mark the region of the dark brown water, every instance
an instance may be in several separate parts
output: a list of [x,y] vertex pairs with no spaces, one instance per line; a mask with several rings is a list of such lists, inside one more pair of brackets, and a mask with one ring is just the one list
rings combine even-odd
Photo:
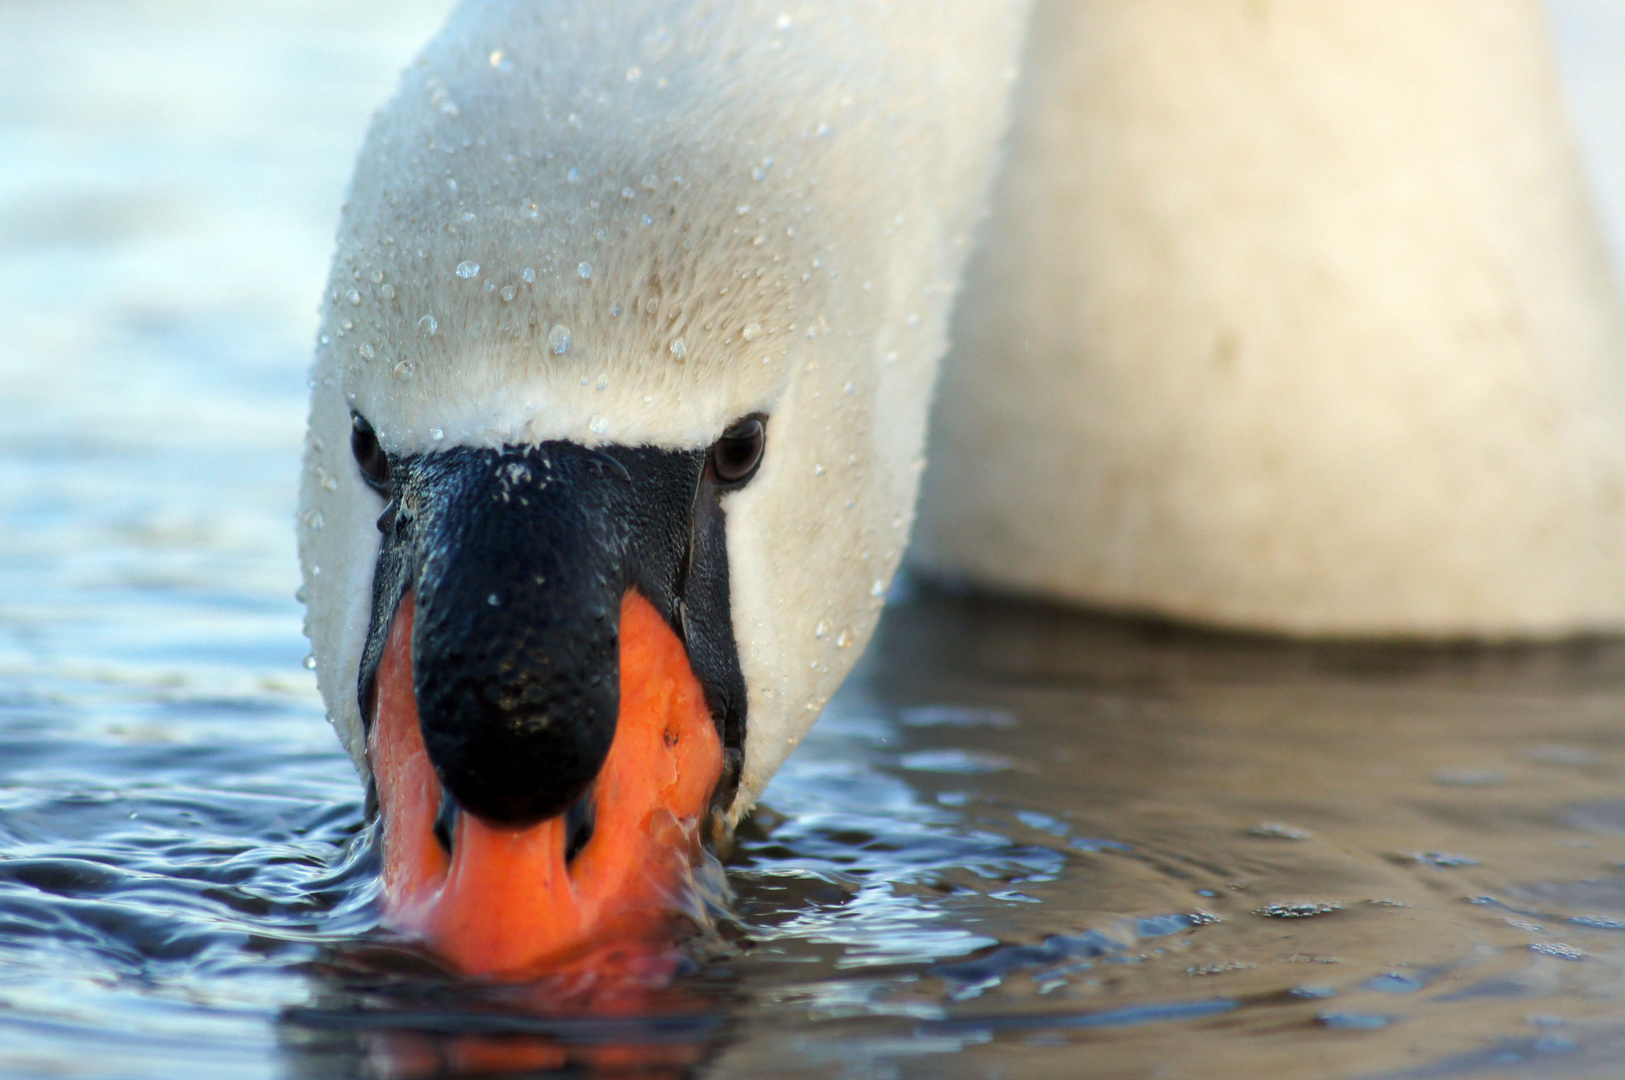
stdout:
[[[581,1004],[580,986],[493,987],[450,979],[376,932],[376,890],[359,789],[304,670],[291,525],[306,366],[331,226],[361,127],[444,4],[0,1],[0,990],[0,1076],[109,1078],[501,1075],[1222,1078],[1618,1076],[1625,1043],[1625,647],[1613,642],[1505,650],[1316,647],[1215,636],[918,589],[895,603],[865,664],[773,785],[727,863],[733,911],[696,938],[690,972],[673,986]],[[1568,0],[1558,7],[1582,130],[1623,131],[1625,27],[1607,4]],[[1606,197],[1625,155],[1606,133],[1588,142]]]

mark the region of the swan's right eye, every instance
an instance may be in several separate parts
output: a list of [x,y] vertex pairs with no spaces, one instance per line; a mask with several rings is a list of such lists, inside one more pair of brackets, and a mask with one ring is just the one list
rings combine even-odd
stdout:
[[753,477],[763,457],[766,436],[765,417],[753,414],[730,426],[712,447],[710,452],[709,471],[716,482],[729,487],[742,486]]
[[390,463],[387,453],[383,450],[374,430],[368,421],[358,414],[352,414],[352,452],[366,482],[381,494],[387,494],[390,477]]

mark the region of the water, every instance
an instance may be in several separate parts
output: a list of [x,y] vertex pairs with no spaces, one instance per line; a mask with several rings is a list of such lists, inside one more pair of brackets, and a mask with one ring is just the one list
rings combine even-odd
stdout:
[[[737,916],[674,987],[590,1010],[565,1006],[567,986],[485,987],[453,981],[381,936],[360,792],[303,667],[292,522],[307,359],[337,204],[367,116],[443,13],[441,2],[0,3],[0,12],[0,732],[0,1076],[281,1077],[580,1074],[734,1077],[1610,1077],[1625,1045],[1625,647],[1611,643],[1501,650],[1314,648],[1187,632],[919,589],[892,609],[864,666],[776,781],[728,860]],[[1625,15],[1600,0],[1558,5],[1576,119],[1614,232],[1624,217]]]

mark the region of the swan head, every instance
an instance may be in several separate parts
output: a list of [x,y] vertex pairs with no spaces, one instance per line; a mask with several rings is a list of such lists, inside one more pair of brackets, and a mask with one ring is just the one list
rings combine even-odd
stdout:
[[[1000,116],[972,80],[945,77],[941,100],[920,103],[936,68],[897,86],[878,61],[919,42],[920,19],[877,13],[789,26],[777,6],[742,3],[725,20],[697,16],[681,36],[668,28],[690,5],[629,4],[613,19],[584,1],[551,5],[463,4],[371,126],[344,211],[315,361],[300,520],[309,632],[328,713],[373,794],[382,822],[389,917],[471,971],[522,970],[637,908],[671,907],[683,860],[727,835],[819,713],[869,639],[906,537],[923,454],[926,407],[955,277]],[[1020,20],[1006,13],[974,16],[1001,45],[985,58],[989,83],[1010,63]],[[930,133],[949,119],[971,133],[964,147],[946,148]]]

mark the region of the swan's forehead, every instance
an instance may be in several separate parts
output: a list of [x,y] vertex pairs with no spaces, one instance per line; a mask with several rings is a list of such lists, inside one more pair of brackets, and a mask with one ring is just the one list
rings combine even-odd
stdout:
[[[580,207],[551,204],[556,220],[533,219],[490,197],[449,200],[380,214],[382,228],[433,225],[435,245],[410,244],[385,231],[346,250],[326,335],[354,406],[367,414],[395,449],[423,448],[447,441],[475,444],[563,439],[679,446],[707,444],[726,424],[752,411],[770,411],[786,384],[791,341],[801,333],[789,294],[807,286],[790,278],[781,253],[759,243],[740,250],[732,231],[706,221],[706,212],[684,206],[684,190],[675,187],[628,207],[593,198]],[[654,210],[688,225],[659,231],[642,221]]]
[[[349,379],[352,406],[373,422],[393,452],[412,452],[454,445],[498,446],[563,439],[588,445],[614,443],[683,449],[709,445],[728,424],[752,412],[771,412],[778,399],[780,365],[770,362],[701,374],[668,357],[653,355],[634,326],[621,335],[602,331],[596,348],[573,362],[551,356],[552,349],[478,341],[450,346],[443,354],[390,355],[388,372],[360,371]],[[578,332],[562,321],[551,323],[573,336]],[[678,349],[704,348],[679,339]]]
[[[598,94],[561,93],[557,73],[536,62],[468,41],[432,50],[375,123],[363,153],[341,230],[322,346],[354,406],[366,413],[394,449],[552,439],[700,446],[741,415],[770,408],[788,384],[793,352],[806,353],[831,281],[821,269],[820,223],[810,218],[816,163],[781,132],[766,149],[738,136],[713,141],[705,131],[674,131],[659,113],[676,88],[621,84]],[[468,64],[465,49],[486,62]]]

